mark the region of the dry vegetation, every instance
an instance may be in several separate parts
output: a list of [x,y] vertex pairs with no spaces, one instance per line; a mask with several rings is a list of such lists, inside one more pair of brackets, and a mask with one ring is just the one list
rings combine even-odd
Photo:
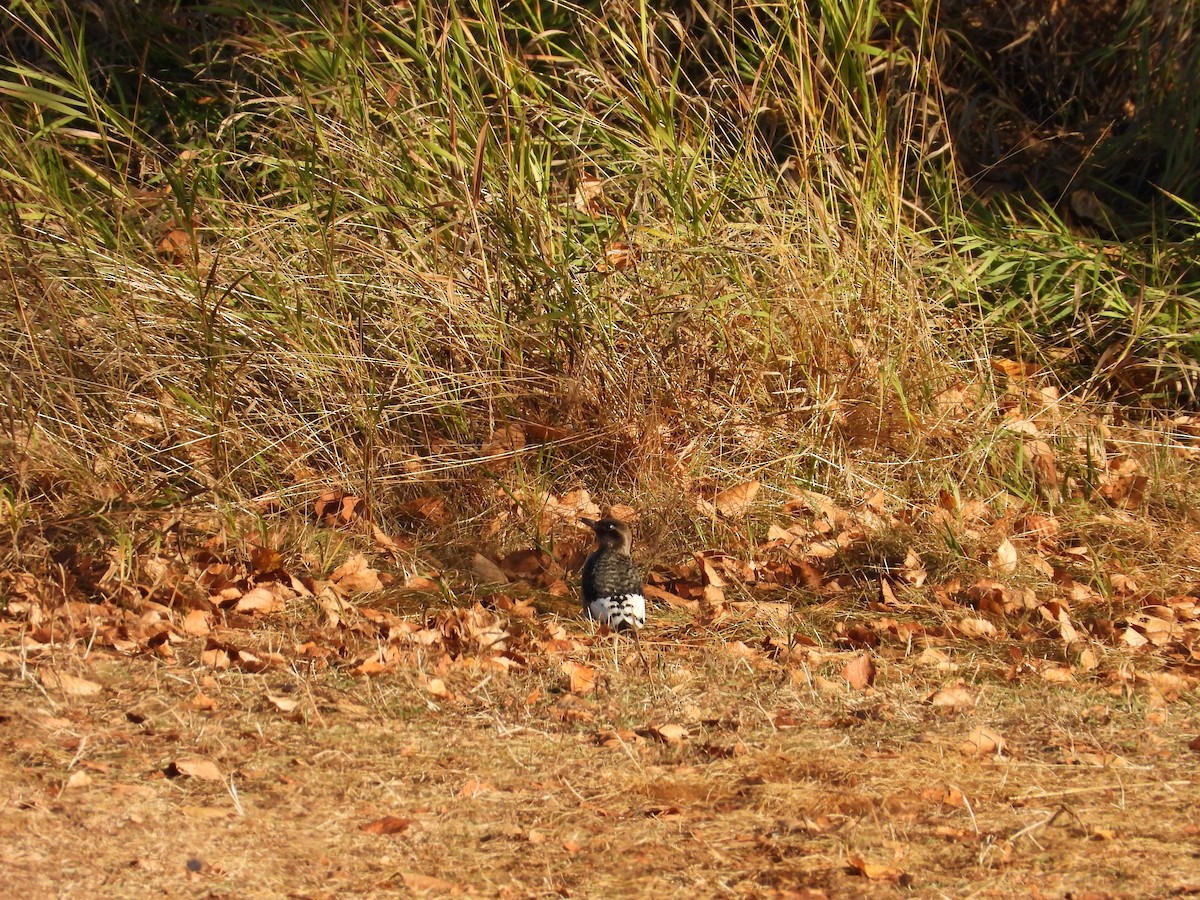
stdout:
[[[632,4],[392,4],[62,5],[41,0],[0,12],[7,63],[0,74],[0,343],[7,363],[0,409],[0,864],[10,894],[325,896],[1166,897],[1200,893],[1200,696],[1200,418],[1196,417],[1199,47],[1194,4],[948,3],[677,4],[660,13]],[[604,509],[633,521],[650,604],[645,657],[580,619],[575,583],[589,535],[577,519]]]

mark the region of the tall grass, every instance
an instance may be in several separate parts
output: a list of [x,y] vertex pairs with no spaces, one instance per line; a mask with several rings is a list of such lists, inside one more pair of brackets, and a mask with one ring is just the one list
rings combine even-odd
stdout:
[[[0,239],[6,300],[0,338],[11,376],[5,381],[3,471],[15,499],[65,516],[111,501],[196,497],[241,503],[272,490],[303,499],[334,483],[368,493],[383,516],[409,495],[441,490],[465,517],[493,504],[484,445],[496,426],[521,423],[531,444],[518,460],[524,476],[550,487],[578,482],[623,495],[680,490],[681,479],[766,473],[860,491],[881,476],[862,462],[886,459],[897,482],[924,478],[926,423],[942,387],[979,378],[985,322],[1047,342],[1079,341],[1084,320],[1111,319],[1106,341],[1137,337],[1137,354],[1190,377],[1191,337],[1163,338],[1190,326],[1188,307],[1172,301],[1192,279],[1176,244],[1150,256],[1088,253],[1053,216],[1018,236],[1009,226],[1029,210],[991,208],[983,217],[962,200],[939,80],[943,35],[934,5],[861,2],[684,4],[665,10],[643,3],[227,4],[219,10],[164,4],[153,13],[115,1],[83,7],[27,0],[3,14],[8,59],[0,77]],[[1111,304],[1129,301],[1135,256],[1143,316],[1130,318]],[[1062,304],[1080,285],[1078,257],[1093,261],[1084,301]],[[1039,295],[1015,301],[1035,281]]]

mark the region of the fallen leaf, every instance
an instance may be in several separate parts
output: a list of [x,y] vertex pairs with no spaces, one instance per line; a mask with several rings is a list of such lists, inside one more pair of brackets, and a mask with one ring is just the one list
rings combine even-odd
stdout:
[[463,890],[456,884],[438,878],[417,873],[400,873],[406,887],[411,891],[416,892],[433,893],[442,896],[459,896]]
[[992,366],[994,370],[1009,377],[1030,376],[1036,374],[1041,370],[1041,366],[1036,363],[999,358],[992,358]]
[[611,241],[605,246],[604,255],[604,261],[596,266],[597,271],[623,270],[635,265],[641,253],[636,246],[622,241]]
[[368,592],[380,589],[383,585],[379,577],[379,573],[368,565],[362,553],[353,556],[333,571],[330,576],[330,580],[337,584],[339,588],[347,592]]
[[259,574],[280,570],[283,566],[283,558],[281,553],[275,549],[259,546],[254,546],[251,552],[251,569],[254,573]]
[[493,471],[499,471],[512,463],[512,458],[526,446],[526,436],[521,426],[513,424],[497,428],[481,446],[481,455],[487,459],[487,467]]
[[648,584],[643,587],[643,592],[646,598],[660,601],[673,608],[694,612],[698,610],[700,603],[696,600],[688,600],[666,590]]
[[256,612],[262,614],[268,614],[284,610],[283,600],[273,591],[269,587],[259,586],[246,593],[237,602],[234,608],[236,612]]
[[999,546],[989,560],[989,566],[1009,575],[1017,570],[1018,556],[1016,547],[1006,538]]
[[299,701],[293,698],[269,694],[268,693],[267,698],[276,708],[285,713],[292,713],[299,705]]
[[932,788],[922,791],[921,795],[923,799],[954,808],[967,808],[966,798],[959,789],[949,786]]
[[582,176],[579,181],[576,188],[573,201],[575,209],[580,213],[594,217],[601,213],[604,193],[603,180],[594,176]]
[[570,681],[569,689],[573,694],[582,695],[588,694],[596,688],[597,671],[591,667],[569,660],[564,660],[560,665],[561,669],[568,677]]
[[961,751],[968,755],[980,755],[1001,754],[1006,750],[1006,743],[1003,737],[992,729],[982,726],[976,726],[960,744]]
[[990,622],[981,618],[962,618],[957,624],[957,628],[964,636],[976,638],[996,638],[998,629]]
[[53,690],[57,690],[68,696],[93,696],[100,693],[103,689],[102,685],[95,682],[66,673],[48,669],[42,669],[39,673],[40,679],[45,687]]
[[977,701],[975,695],[963,685],[952,685],[936,691],[926,699],[932,706],[955,708],[966,708],[973,707]]
[[689,734],[686,728],[679,724],[671,723],[661,725],[651,726],[648,729],[649,735],[667,744],[680,744],[687,738]]
[[472,570],[481,582],[491,584],[503,584],[509,582],[509,578],[499,566],[492,560],[480,553],[475,553],[472,563]]
[[181,626],[184,633],[193,636],[204,636],[208,634],[210,629],[211,614],[203,610],[195,609],[188,612]]
[[186,230],[172,226],[156,244],[156,252],[159,257],[178,264],[193,258],[196,247],[191,234]]
[[404,887],[415,892],[446,896],[459,896],[463,890],[451,881],[446,881],[441,878],[435,878],[431,875],[421,875],[417,872],[401,872],[400,876],[404,881]]
[[399,511],[403,518],[413,522],[438,526],[446,525],[450,521],[445,502],[442,498],[433,496],[417,497],[402,504]]
[[912,878],[896,866],[872,864],[857,856],[851,856],[848,861],[851,872],[875,881],[886,881],[900,883],[907,883]]
[[812,676],[811,682],[814,689],[820,693],[834,695],[845,693],[845,688],[842,684],[817,674]]
[[377,549],[385,552],[397,559],[403,551],[412,549],[413,544],[409,539],[392,537],[385,532],[377,525],[372,522],[372,531]]
[[221,648],[209,648],[202,651],[200,655],[200,660],[201,664],[209,668],[216,669],[227,669],[231,664],[231,659],[228,652]]
[[321,494],[314,503],[314,513],[317,520],[322,524],[329,526],[345,525],[353,520],[360,499],[355,496],[344,491],[336,490],[330,490]]
[[224,777],[219,769],[213,762],[203,759],[183,759],[172,762],[168,768],[167,773],[169,777],[176,777],[184,775],[207,781],[224,782]]
[[87,772],[80,770],[76,770],[70,775],[65,784],[64,787],[69,789],[87,787],[93,783],[93,779]]
[[851,660],[841,671],[841,676],[848,682],[852,689],[861,690],[872,684],[875,676],[875,667],[871,655],[867,653],[863,653]]
[[487,793],[492,793],[495,789],[492,783],[488,780],[472,778],[467,780],[457,794],[458,797],[464,799],[473,799]]
[[382,835],[395,834],[403,832],[416,820],[391,816],[385,816],[371,822],[359,826],[359,830],[369,834]]
[[1131,577],[1119,572],[1114,572],[1109,577],[1109,582],[1114,592],[1123,596],[1129,596],[1135,594],[1139,589],[1137,584]]
[[927,647],[917,659],[916,664],[935,667],[941,669],[951,669],[950,657],[944,652],[933,647]]
[[714,507],[725,517],[734,520],[740,520],[747,514],[760,487],[760,483],[756,480],[750,480],[718,493],[714,499]]

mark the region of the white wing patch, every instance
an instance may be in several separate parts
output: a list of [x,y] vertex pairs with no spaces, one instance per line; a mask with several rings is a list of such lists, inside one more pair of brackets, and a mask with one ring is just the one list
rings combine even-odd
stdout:
[[629,628],[641,629],[644,625],[646,617],[645,598],[640,594],[626,594],[595,599],[586,609],[589,617],[618,631]]

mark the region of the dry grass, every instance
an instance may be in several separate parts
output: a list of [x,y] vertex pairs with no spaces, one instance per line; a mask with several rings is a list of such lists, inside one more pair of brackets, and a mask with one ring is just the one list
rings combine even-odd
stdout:
[[[971,194],[995,138],[1033,120],[1019,105],[1019,62],[1080,42],[1041,25],[1018,44],[1028,5],[982,6],[976,59],[940,28],[929,5],[636,5],[506,4],[310,4],[300,13],[229,3],[230,12],[30,1],[1,14],[0,180],[0,583],[0,860],[11,893],[362,896],[399,893],[529,896],[1159,896],[1195,892],[1197,692],[1197,419],[1170,407],[1195,402],[1193,80],[1150,66],[1139,109],[1164,155],[1132,166],[1126,139],[1088,158],[1086,188],[1130,214],[1120,236],[1062,213],[1062,196]],[[653,587],[648,671],[579,619],[574,580],[584,547],[575,519],[594,505],[626,507]],[[1162,40],[1194,57],[1195,40],[1138,11],[1089,23],[1069,2],[1057,23],[1125,41],[1097,52],[1098,74],[1157,59]],[[1037,115],[1029,154],[1054,130],[1072,131],[1037,171],[1079,175],[1092,133],[1127,100],[1114,89],[1072,122]],[[965,88],[991,53],[1009,63],[981,103]],[[1003,752],[975,752],[982,727],[1004,737]],[[391,815],[394,834],[361,830]]]
[[[419,684],[421,668],[369,680],[281,669],[258,675],[208,671],[183,663],[199,646],[181,646],[177,665],[95,651],[58,659],[57,666],[105,685],[96,699],[70,699],[42,688],[33,669],[5,664],[5,861],[9,886],[31,895],[237,892],[240,896],[358,896],[408,887],[417,893],[518,896],[710,895],[717,896],[896,896],[1021,896],[1093,891],[1109,896],[1160,896],[1195,889],[1194,849],[1198,792],[1187,742],[1200,727],[1194,702],[1174,702],[1156,717],[1143,692],[1090,679],[1064,690],[1028,673],[1007,681],[986,647],[946,646],[949,669],[919,664],[897,643],[882,650],[875,686],[865,693],[812,689],[797,669],[725,645],[722,629],[678,641],[689,628],[666,613],[647,635],[655,675],[647,681],[629,654],[614,671],[605,638],[580,657],[601,669],[600,687],[588,697],[573,696],[554,673],[502,674],[455,667],[445,678],[454,699],[436,698]],[[925,701],[932,690],[963,680],[979,694],[973,710],[944,710]],[[1001,732],[1009,745],[1002,755],[966,753],[960,745],[977,724]],[[200,757],[216,763],[221,781],[164,776],[172,762]],[[359,829],[385,815],[413,820],[400,833],[380,837]],[[666,744],[644,729],[671,722],[687,728],[684,740]],[[854,870],[856,858],[895,871],[871,881]],[[738,626],[737,637],[752,645],[771,632],[753,624]],[[268,695],[297,700],[295,711],[284,714]],[[840,657],[831,653],[822,670],[832,676]]]

